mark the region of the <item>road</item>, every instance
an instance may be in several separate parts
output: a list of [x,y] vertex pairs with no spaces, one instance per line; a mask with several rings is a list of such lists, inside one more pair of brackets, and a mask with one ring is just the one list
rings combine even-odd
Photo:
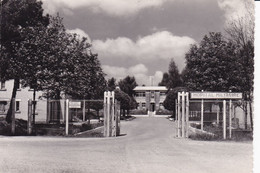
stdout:
[[121,122],[122,131],[121,129],[122,136],[114,138],[73,138],[51,137],[0,137],[0,173],[6,173],[11,172],[17,173],[24,172],[65,173],[123,173],[228,173],[247,173],[252,172],[252,149],[253,147],[251,142],[221,142],[195,141],[188,139],[181,139],[175,138],[175,132],[174,123],[164,118],[137,118],[132,121]]

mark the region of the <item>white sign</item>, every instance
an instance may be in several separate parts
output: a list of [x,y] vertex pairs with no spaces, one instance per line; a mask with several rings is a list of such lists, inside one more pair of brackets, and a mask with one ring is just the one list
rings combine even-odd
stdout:
[[191,92],[191,99],[242,99],[242,93],[238,93],[224,92]]
[[72,101],[70,102],[69,103],[69,108],[81,108],[81,102],[77,102],[73,101],[75,102]]

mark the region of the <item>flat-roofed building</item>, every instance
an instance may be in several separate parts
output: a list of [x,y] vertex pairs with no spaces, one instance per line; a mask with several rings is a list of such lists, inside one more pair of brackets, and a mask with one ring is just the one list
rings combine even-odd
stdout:
[[138,87],[134,88],[135,94],[135,100],[137,101],[138,105],[138,109],[143,109],[147,110],[151,112],[154,112],[160,109],[164,109],[163,104],[164,101],[166,97],[167,88],[164,86],[136,86]]

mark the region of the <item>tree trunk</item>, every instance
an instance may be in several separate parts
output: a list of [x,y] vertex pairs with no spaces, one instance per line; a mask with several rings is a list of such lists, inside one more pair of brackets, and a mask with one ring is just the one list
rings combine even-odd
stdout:
[[[14,79],[14,84],[12,93],[11,97],[11,101],[13,99],[15,100],[17,92],[17,90],[19,87],[19,79]],[[9,124],[10,122],[11,124],[12,118],[13,104],[11,102],[6,116],[6,120]]]
[[123,116],[125,120],[125,115],[126,113],[124,108],[123,111]]

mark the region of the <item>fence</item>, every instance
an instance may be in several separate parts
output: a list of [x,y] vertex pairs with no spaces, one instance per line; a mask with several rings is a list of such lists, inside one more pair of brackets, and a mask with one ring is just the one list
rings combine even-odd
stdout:
[[248,130],[248,122],[250,122],[250,116],[245,114],[245,109],[251,110],[248,107],[249,104],[246,102],[241,100],[221,99],[223,100],[211,99],[206,100],[202,99],[189,100],[189,92],[178,93],[178,98],[176,106],[178,122],[177,127],[177,137],[188,137],[188,126],[193,127],[190,129],[199,130],[203,133],[206,132],[210,134],[219,135],[223,135],[223,138],[226,139],[228,133],[228,138],[232,138],[232,133],[239,131]]
[[[86,124],[104,123],[104,136],[107,137],[116,136],[120,135],[120,103],[114,99],[114,92],[104,92],[104,100],[78,100],[70,99],[52,100],[50,99],[46,100],[46,117],[45,124],[54,124],[52,125],[59,124],[65,128],[65,133],[66,135],[70,134],[70,128],[73,126],[78,126]],[[36,116],[36,123],[42,123],[42,121],[37,122],[37,121],[40,118]]]

